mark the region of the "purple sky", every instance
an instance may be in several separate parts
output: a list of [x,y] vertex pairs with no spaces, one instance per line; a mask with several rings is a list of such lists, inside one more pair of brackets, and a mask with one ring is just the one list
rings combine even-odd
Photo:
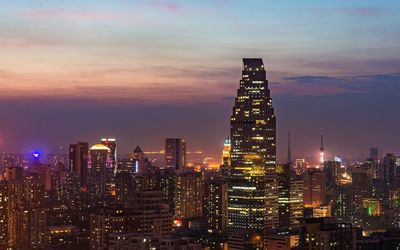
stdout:
[[367,156],[369,147],[378,146],[385,152],[400,153],[400,119],[398,109],[400,105],[400,1],[361,1],[285,1],[281,3],[265,1],[140,1],[72,1],[60,2],[16,0],[0,9],[0,151],[27,151],[38,148],[46,152],[59,145],[67,145],[81,139],[93,143],[105,136],[116,137],[122,152],[130,152],[138,143],[146,150],[161,150],[164,137],[178,136],[187,137],[190,149],[200,149],[210,153],[218,153],[229,130],[229,119],[234,95],[239,84],[242,57],[262,57],[267,67],[273,101],[278,120],[278,153],[283,161],[286,155],[286,133],[292,130],[293,156],[316,155],[319,147],[319,130],[323,126],[326,136],[326,149],[328,154]]

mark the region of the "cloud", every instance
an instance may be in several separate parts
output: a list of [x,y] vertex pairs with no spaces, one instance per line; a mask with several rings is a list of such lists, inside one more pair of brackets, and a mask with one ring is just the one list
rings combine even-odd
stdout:
[[383,74],[367,75],[353,77],[356,79],[360,79],[375,80],[381,81],[382,80],[396,80],[400,82],[400,73],[389,73],[387,74]]
[[165,11],[177,13],[182,11],[182,6],[174,2],[164,1],[155,1],[148,4],[151,6]]
[[377,16],[384,14],[384,10],[378,7],[359,7],[349,8],[343,7],[339,8],[319,7],[317,8],[313,8],[313,11],[322,14],[328,14],[332,13],[334,14],[338,13],[356,16],[362,16],[366,17]]
[[400,84],[400,73],[387,73],[383,74],[367,75],[343,76],[334,77],[332,76],[313,76],[311,75],[303,76],[283,77],[281,82],[272,85],[271,88],[279,95],[310,96],[323,96],[343,94],[360,94],[373,92],[378,88],[391,87]]
[[29,10],[23,13],[23,16],[37,18],[58,18],[77,19],[91,21],[107,21],[114,20],[118,15],[98,11],[86,10],[63,9],[35,9],[33,10]]
[[300,82],[306,83],[309,82],[324,82],[332,80],[339,80],[339,79],[335,77],[323,76],[298,76],[296,77],[288,77],[284,78],[284,80]]
[[0,70],[0,82],[3,88],[0,97],[9,99],[24,98],[83,99],[97,101],[106,98],[118,103],[127,102],[135,103],[139,102],[152,103],[190,103],[203,101],[212,102],[218,102],[219,98],[227,91],[234,92],[235,85],[225,73],[230,69],[220,69],[204,68],[200,69],[169,67],[159,67],[156,75],[153,68],[139,67],[140,68],[129,67],[107,66],[103,67],[96,65],[85,70],[78,70],[40,73]]

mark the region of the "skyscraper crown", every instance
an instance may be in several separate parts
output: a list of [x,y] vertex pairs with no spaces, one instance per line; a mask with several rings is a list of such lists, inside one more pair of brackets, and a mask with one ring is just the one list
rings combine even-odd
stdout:
[[263,62],[261,58],[243,58],[244,69],[246,70],[253,71],[265,70]]

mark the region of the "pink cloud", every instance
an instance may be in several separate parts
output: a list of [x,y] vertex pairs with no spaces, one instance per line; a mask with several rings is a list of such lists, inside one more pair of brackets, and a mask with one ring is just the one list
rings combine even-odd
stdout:
[[39,9],[35,10],[30,10],[23,13],[24,16],[38,18],[67,18],[80,19],[92,21],[107,21],[112,20],[116,18],[116,15],[112,14],[95,11],[79,10],[56,9]]
[[164,1],[156,1],[149,4],[152,6],[160,9],[163,10],[171,12],[180,12],[182,8],[181,7],[181,6],[176,3],[172,2]]

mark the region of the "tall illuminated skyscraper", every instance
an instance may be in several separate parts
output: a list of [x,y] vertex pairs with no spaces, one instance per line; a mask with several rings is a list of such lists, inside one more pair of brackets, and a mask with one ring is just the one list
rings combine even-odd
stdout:
[[116,168],[117,160],[117,148],[116,139],[112,138],[102,138],[100,143],[108,147],[111,151],[111,155],[113,163],[113,168]]
[[231,117],[231,167],[229,180],[228,197],[228,228],[231,230],[240,229],[240,231],[254,231],[261,232],[266,226],[271,227],[276,226],[277,220],[277,201],[275,169],[276,167],[276,149],[275,145],[276,141],[275,120],[274,111],[266,77],[266,71],[262,59],[257,58],[251,59],[243,59],[244,66],[242,72],[242,77],[233,109],[233,113]]
[[97,196],[104,195],[107,193],[107,185],[110,181],[109,179],[110,175],[109,172],[113,171],[110,167],[112,164],[111,154],[111,150],[106,146],[102,144],[96,144],[91,147],[89,151],[90,157],[90,165],[91,169],[90,173],[91,177],[91,187],[93,194]]

